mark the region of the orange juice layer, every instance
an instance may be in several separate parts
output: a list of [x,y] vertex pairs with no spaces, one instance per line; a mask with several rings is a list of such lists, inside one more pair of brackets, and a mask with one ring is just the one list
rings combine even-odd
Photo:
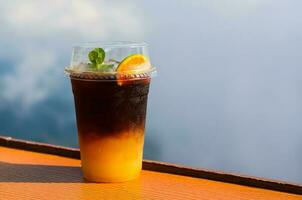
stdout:
[[144,132],[141,128],[130,132],[123,132],[116,134],[112,134],[110,137],[110,134],[101,136],[96,134],[89,134],[90,138],[87,138],[87,134],[83,135],[80,132],[79,136],[81,152],[82,168],[85,178],[90,181],[97,182],[120,182],[130,180],[136,178],[139,174],[141,170],[142,164],[143,151],[144,137]]

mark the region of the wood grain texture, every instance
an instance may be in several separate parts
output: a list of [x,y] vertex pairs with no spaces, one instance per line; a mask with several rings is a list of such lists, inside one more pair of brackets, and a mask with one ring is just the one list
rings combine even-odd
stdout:
[[[228,173],[221,171],[197,168],[194,168],[176,165],[169,163],[155,161],[143,160],[143,169],[167,173],[187,176],[207,179],[212,180],[225,182],[256,187],[261,188],[292,193],[297,194],[302,194],[302,185],[280,181],[260,178],[243,175]],[[75,158],[79,159],[80,157],[79,149],[59,146],[43,143],[36,142],[17,139],[9,137],[0,136],[0,146],[4,146],[37,152],[64,156],[65,157]]]
[[136,180],[124,183],[105,184],[95,183],[88,183],[83,180],[80,168],[80,160],[53,155],[14,149],[5,147],[0,147],[0,199],[84,199],[177,199],[194,199],[207,200],[212,199],[227,200],[231,199],[234,200],[238,199],[243,200],[252,199],[257,200],[296,199],[302,200],[302,196],[298,195],[257,188],[191,177],[151,171],[143,170],[140,177]]
[[10,137],[2,136],[0,136],[0,146],[4,146],[21,149],[37,152],[59,155],[66,157],[75,158],[80,158],[80,154],[79,149],[66,147],[37,142],[23,140]]
[[215,171],[207,169],[201,168],[194,168],[172,164],[170,163],[165,163],[154,161],[146,161],[146,159],[143,163],[143,169],[154,171],[163,172],[171,174],[183,175],[187,176],[200,178],[212,180],[249,186],[279,191],[287,192],[297,194],[302,194],[302,185],[282,181],[256,177],[237,174],[226,172],[215,170]]

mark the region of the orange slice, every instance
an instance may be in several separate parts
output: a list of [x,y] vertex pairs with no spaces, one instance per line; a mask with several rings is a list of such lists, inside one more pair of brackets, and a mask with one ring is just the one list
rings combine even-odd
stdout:
[[134,54],[127,57],[119,64],[117,68],[117,72],[132,74],[139,73],[140,71],[144,71],[150,68],[151,67],[148,58],[141,54]]
[[[142,73],[145,71],[146,71],[151,68],[151,65],[148,59],[148,58],[141,54],[134,54],[127,57],[123,60],[121,62],[118,66],[116,71],[121,74],[120,75],[118,78],[118,84],[121,85],[125,82],[127,78],[126,79],[127,75],[136,74]],[[126,75],[126,76],[122,76],[125,75]]]

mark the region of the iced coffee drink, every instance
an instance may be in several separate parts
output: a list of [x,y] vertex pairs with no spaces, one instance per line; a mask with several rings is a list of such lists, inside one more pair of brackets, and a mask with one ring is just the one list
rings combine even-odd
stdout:
[[117,182],[130,180],[136,178],[141,172],[143,151],[145,122],[148,94],[151,77],[155,70],[151,65],[147,53],[145,44],[131,43],[122,43],[103,44],[95,43],[74,48],[71,66],[65,70],[70,76],[74,98],[76,114],[78,134],[81,155],[82,169],[85,179],[96,182]]

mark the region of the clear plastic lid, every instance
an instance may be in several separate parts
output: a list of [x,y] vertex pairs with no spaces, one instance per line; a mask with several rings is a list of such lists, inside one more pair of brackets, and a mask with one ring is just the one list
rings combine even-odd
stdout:
[[84,43],[77,45],[73,48],[70,66],[65,68],[65,72],[72,77],[78,78],[97,79],[113,79],[117,78],[130,79],[134,79],[155,76],[156,74],[156,68],[152,66],[150,60],[148,52],[147,44],[143,42],[142,43],[130,42],[112,42],[108,43],[100,42],[92,42],[90,43]]

